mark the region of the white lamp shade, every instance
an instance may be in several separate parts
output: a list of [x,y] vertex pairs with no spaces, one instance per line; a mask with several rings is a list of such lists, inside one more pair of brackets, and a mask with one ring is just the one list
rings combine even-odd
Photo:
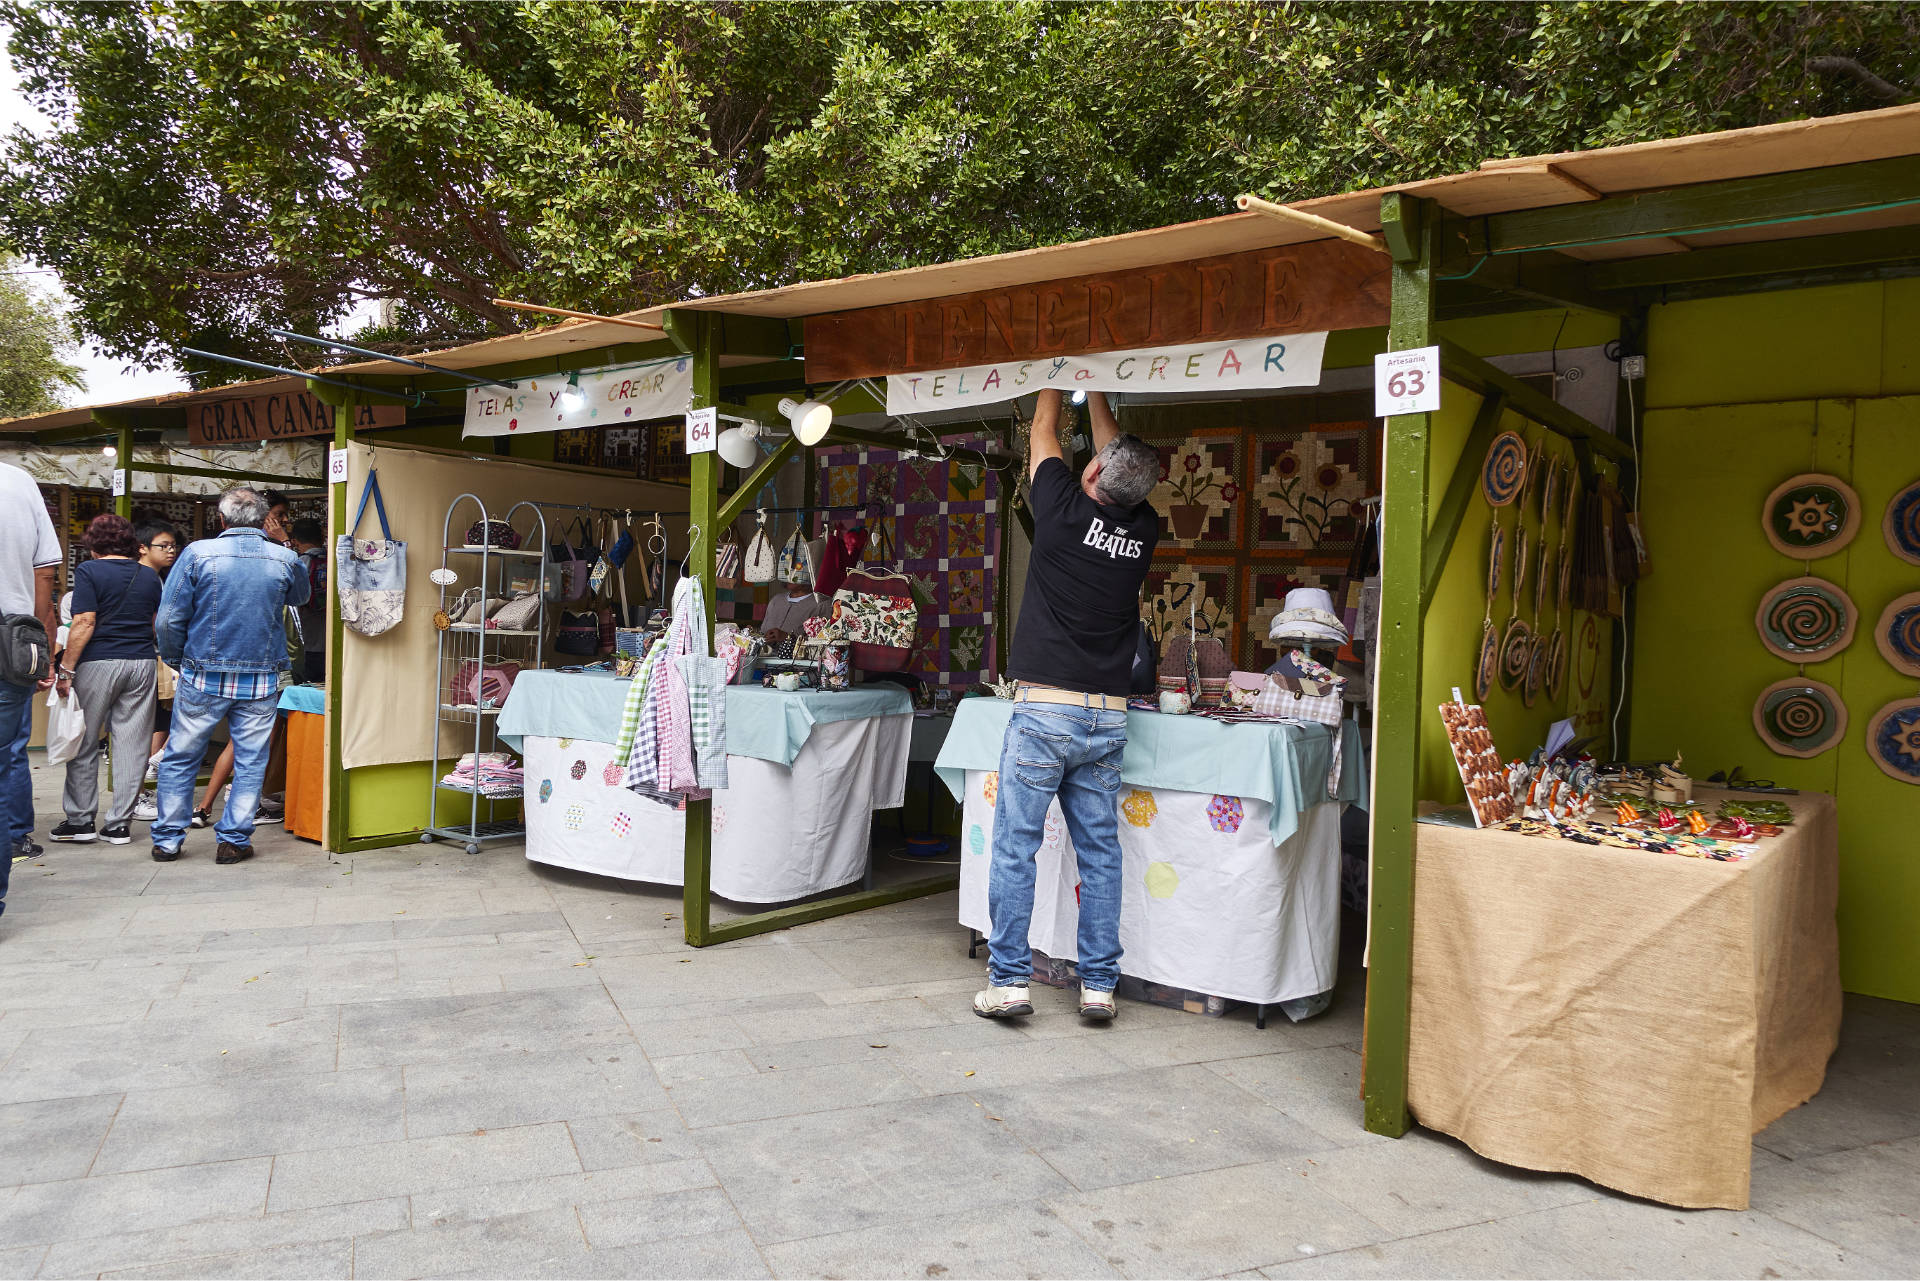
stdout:
[[793,433],[797,441],[804,446],[813,446],[824,438],[832,422],[833,412],[831,406],[819,401],[811,400],[797,402],[789,398],[783,398],[779,403],[779,409],[792,425]]
[[759,450],[756,442],[757,431],[750,427],[734,426],[720,433],[716,445],[717,450],[723,460],[735,467],[744,469],[752,466],[759,460]]

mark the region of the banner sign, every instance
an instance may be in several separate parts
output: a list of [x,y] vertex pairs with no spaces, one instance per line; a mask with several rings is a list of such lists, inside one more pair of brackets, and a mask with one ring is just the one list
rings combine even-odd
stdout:
[[1066,355],[1213,344],[1268,335],[1384,326],[1387,322],[1390,263],[1384,256],[1341,240],[1325,240],[832,313],[807,319],[805,357],[808,380],[819,382],[1044,359]]
[[1139,393],[1213,392],[1312,386],[1319,384],[1327,331],[1228,342],[1152,348],[981,365],[937,371],[888,375],[887,411],[892,416],[1005,402],[1044,389]]
[[518,379],[518,387],[478,386],[468,389],[463,437],[550,432],[685,416],[692,397],[691,357],[581,374],[572,383],[565,372]]
[[[335,434],[334,409],[306,390],[293,390],[248,398],[207,402],[190,407],[187,414],[190,443],[196,446],[224,446],[270,440]],[[357,405],[355,412],[354,430],[405,426],[407,410],[403,404]]]

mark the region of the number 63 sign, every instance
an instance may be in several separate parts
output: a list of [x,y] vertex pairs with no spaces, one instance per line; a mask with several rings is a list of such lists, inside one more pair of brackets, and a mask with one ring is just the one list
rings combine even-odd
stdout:
[[1440,350],[1437,345],[1425,348],[1382,353],[1375,356],[1375,412],[1379,417],[1437,411],[1440,407]]

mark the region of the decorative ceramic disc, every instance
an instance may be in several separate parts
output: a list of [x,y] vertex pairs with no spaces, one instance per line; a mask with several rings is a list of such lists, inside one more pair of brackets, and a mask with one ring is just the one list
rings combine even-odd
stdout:
[[1543,482],[1541,504],[1541,517],[1543,533],[1546,523],[1557,510],[1558,485],[1561,472],[1559,461],[1553,460],[1547,465]]
[[1507,622],[1499,644],[1499,683],[1508,693],[1519,689],[1526,679],[1530,662],[1532,632],[1526,622],[1516,617]]
[[1548,644],[1546,638],[1535,634],[1529,647],[1528,668],[1521,690],[1523,705],[1529,708],[1533,706],[1545,683],[1548,661]]
[[1483,492],[1490,505],[1497,507],[1511,505],[1522,492],[1528,469],[1528,451],[1523,439],[1517,432],[1507,431],[1498,435],[1492,443],[1483,466],[1482,479]]
[[1766,746],[1778,754],[1797,757],[1812,757],[1829,749],[1846,733],[1847,711],[1839,692],[1821,682],[1798,677],[1776,682],[1762,691],[1753,708],[1754,725]]
[[1854,490],[1839,478],[1823,473],[1804,473],[1788,480],[1772,490],[1763,506],[1762,521],[1767,538],[1777,550],[1797,559],[1813,559],[1836,553],[1851,540],[1860,525],[1860,503]]
[[1533,607],[1536,623],[1543,611],[1548,587],[1551,580],[1550,567],[1550,550],[1542,537],[1539,549],[1537,569],[1536,568]]
[[1913,592],[1897,598],[1885,608],[1876,626],[1875,641],[1882,655],[1891,666],[1906,675],[1920,676],[1920,592]]
[[1523,594],[1529,568],[1528,555],[1528,541],[1529,537],[1527,528],[1523,524],[1516,527],[1514,543],[1512,577],[1512,607],[1517,610]]
[[1883,771],[1893,778],[1909,783],[1920,784],[1920,697],[1892,701],[1881,708],[1870,721],[1867,733],[1867,753]]
[[1588,614],[1583,618],[1579,632],[1575,673],[1579,696],[1584,700],[1592,696],[1598,664],[1598,641],[1597,626],[1592,614]]
[[1496,520],[1492,527],[1490,541],[1489,566],[1487,585],[1487,598],[1490,603],[1498,598],[1503,575],[1506,540],[1504,530]]
[[1482,641],[1474,675],[1474,686],[1477,703],[1484,703],[1495,683],[1499,657],[1499,645],[1498,636],[1491,622],[1484,624]]
[[1818,662],[1844,649],[1852,641],[1858,614],[1844,589],[1816,577],[1801,577],[1784,581],[1764,595],[1754,617],[1762,644],[1775,655],[1796,662]]
[[1572,548],[1563,541],[1559,554],[1558,579],[1558,595],[1555,608],[1556,612],[1570,603],[1570,595],[1573,559]]
[[1904,488],[1890,500],[1883,519],[1883,534],[1889,548],[1894,555],[1910,563],[1920,564],[1920,481],[1916,481]]
[[1564,688],[1567,663],[1567,651],[1565,633],[1556,626],[1547,645],[1548,657],[1545,678],[1545,690],[1550,700],[1557,703],[1561,698]]

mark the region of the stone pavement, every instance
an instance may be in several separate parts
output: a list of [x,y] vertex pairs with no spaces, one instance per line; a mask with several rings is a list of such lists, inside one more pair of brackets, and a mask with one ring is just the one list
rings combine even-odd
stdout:
[[[1672,1211],[1565,1178],[1502,1168],[1425,1131],[1386,1141],[1359,1128],[1359,975],[1324,1018],[1265,1029],[1124,1002],[1115,1026],[1084,1026],[1054,991],[1036,988],[1040,1013],[1017,1027],[978,1020],[968,1010],[983,964],[969,959],[947,895],[702,951],[685,948],[674,894],[534,868],[515,845],[473,856],[416,845],[335,860],[269,827],[251,864],[215,867],[210,832],[194,833],[181,863],[154,865],[145,847],[57,846],[42,863],[17,865],[0,935],[0,1276],[302,1277],[1087,1276],[1867,1276],[1920,1272],[1920,1007],[1850,1000],[1845,1043],[1822,1095],[1760,1136],[1750,1213]],[[36,771],[43,818],[53,811],[49,771]]]

